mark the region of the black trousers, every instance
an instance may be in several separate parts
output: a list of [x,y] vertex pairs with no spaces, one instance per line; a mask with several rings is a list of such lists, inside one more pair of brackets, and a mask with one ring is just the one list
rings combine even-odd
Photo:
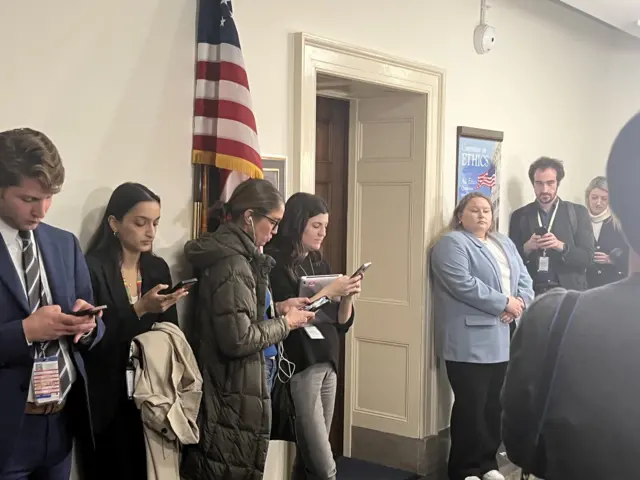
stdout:
[[446,361],[447,373],[455,398],[450,422],[451,444],[448,468],[449,480],[463,480],[468,476],[482,476],[492,470],[499,470],[496,456],[501,443],[501,413],[500,394],[506,372],[507,362],[494,364],[480,364]]
[[120,404],[113,420],[102,432],[96,432],[95,438],[96,450],[90,449],[90,442],[80,446],[82,470],[86,480],[143,480],[147,479],[146,458],[146,451],[143,428],[140,413],[135,406],[134,402],[124,399]]

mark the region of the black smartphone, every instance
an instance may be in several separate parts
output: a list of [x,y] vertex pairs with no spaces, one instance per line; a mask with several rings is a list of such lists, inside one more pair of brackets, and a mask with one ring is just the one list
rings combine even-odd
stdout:
[[327,296],[323,296],[310,304],[304,307],[303,308],[302,310],[311,312],[315,312],[325,305],[330,302],[330,300]]
[[172,287],[163,290],[158,293],[161,295],[168,295],[174,293],[180,289],[184,289],[188,290],[190,288],[198,282],[198,278],[190,278],[192,279],[183,280],[179,282]]
[[372,264],[372,262],[367,262],[360,266],[351,276],[351,278],[364,274],[364,273]]
[[534,231],[535,234],[539,236],[543,236],[547,234],[548,232],[547,228],[543,227],[537,227]]
[[97,315],[100,312],[107,309],[107,305],[104,305],[96,307],[90,309],[86,309],[74,312],[70,312],[67,314],[78,317],[91,316]]

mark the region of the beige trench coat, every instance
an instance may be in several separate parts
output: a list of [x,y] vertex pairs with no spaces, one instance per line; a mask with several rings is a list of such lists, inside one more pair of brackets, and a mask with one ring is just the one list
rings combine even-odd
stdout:
[[136,405],[141,412],[146,445],[148,480],[175,480],[180,478],[179,471],[181,445],[196,444],[199,440],[199,430],[196,422],[202,396],[202,377],[193,353],[182,332],[178,326],[168,322],[162,322],[153,324],[152,330],[133,338],[132,351],[135,369],[133,397]]

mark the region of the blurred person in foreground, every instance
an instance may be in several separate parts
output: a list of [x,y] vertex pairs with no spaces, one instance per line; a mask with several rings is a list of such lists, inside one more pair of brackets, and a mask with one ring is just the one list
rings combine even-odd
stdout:
[[[640,467],[640,388],[636,380],[640,356],[640,322],[638,318],[640,290],[640,215],[636,192],[640,171],[640,113],[626,124],[614,142],[607,165],[610,204],[630,247],[630,271],[627,279],[581,293],[569,293],[576,303],[573,309],[560,307],[568,291],[556,289],[537,299],[526,312],[515,334],[511,349],[511,358],[502,395],[503,408],[502,423],[503,439],[509,459],[518,465],[537,468],[531,471],[547,480],[575,480],[580,479],[617,480],[638,478]],[[552,368],[543,369],[545,355],[558,354]],[[557,334],[551,337],[550,331],[559,331],[558,324],[567,325],[563,335]],[[549,391],[547,395],[539,395],[540,391]]]

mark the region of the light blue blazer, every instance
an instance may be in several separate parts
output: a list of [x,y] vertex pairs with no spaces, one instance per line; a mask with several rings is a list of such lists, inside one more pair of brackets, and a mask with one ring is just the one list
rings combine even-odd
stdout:
[[[485,364],[509,361],[510,332],[509,325],[502,322],[499,317],[506,307],[508,298],[502,291],[500,268],[494,256],[486,245],[471,233],[464,231],[453,231],[444,235],[433,247],[430,260],[433,278],[434,307],[436,331],[436,349],[440,357],[447,361],[478,363]],[[522,298],[527,306],[534,298],[531,278],[513,242],[505,234],[491,233],[492,238],[498,241],[507,257],[511,272],[511,296]]]

